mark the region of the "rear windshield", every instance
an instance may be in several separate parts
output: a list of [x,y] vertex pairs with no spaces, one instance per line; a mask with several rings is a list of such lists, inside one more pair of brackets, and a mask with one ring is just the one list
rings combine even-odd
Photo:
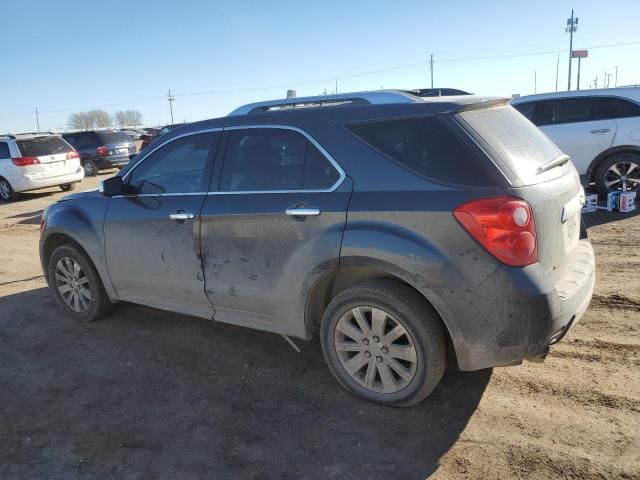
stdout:
[[20,140],[16,142],[23,157],[34,157],[50,155],[72,151],[73,149],[69,144],[60,137],[51,136],[53,137],[41,137],[25,140]]
[[491,184],[490,177],[479,158],[454,134],[434,116],[414,118],[378,121],[346,125],[351,132],[398,164],[418,175],[438,182],[476,186]]
[[126,133],[118,131],[119,132],[97,132],[101,139],[103,143],[108,144],[112,144],[127,143],[131,142],[131,139]]
[[[528,120],[511,106],[503,106],[492,108],[470,110],[458,114],[466,123],[495,153],[508,169],[514,172],[525,185],[539,182],[537,168],[555,159],[562,153],[553,142]],[[562,169],[557,169],[559,173],[563,173]]]

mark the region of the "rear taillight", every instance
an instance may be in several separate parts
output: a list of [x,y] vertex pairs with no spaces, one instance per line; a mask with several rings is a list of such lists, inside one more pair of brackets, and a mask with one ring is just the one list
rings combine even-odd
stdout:
[[107,156],[108,154],[108,150],[106,146],[100,146],[96,148],[96,152],[101,156]]
[[498,260],[506,265],[519,267],[529,265],[537,262],[537,245],[535,225],[531,208],[528,203],[521,199],[512,197],[497,197],[472,201],[459,206],[453,211],[454,216],[470,235]]
[[39,164],[40,162],[38,158],[36,157],[16,157],[18,158],[13,158],[11,159],[13,164],[17,166],[23,166]]
[[79,158],[79,155],[77,151],[69,151],[71,152],[67,152],[66,157],[67,160],[78,158]]

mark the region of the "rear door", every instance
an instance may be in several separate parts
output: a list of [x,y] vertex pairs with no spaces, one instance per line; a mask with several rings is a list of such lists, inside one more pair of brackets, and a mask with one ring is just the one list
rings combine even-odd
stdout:
[[204,281],[200,256],[200,212],[206,197],[211,175],[212,163],[220,137],[220,131],[208,131],[181,136],[155,149],[125,174],[126,195],[111,198],[104,225],[106,254],[111,281],[121,299],[211,319],[213,311],[204,290]]
[[207,294],[216,311],[215,319],[245,326],[303,337],[308,336],[304,324],[304,311],[307,294],[314,282],[324,273],[338,265],[341,241],[352,186],[339,166],[324,149],[303,132],[292,127],[245,127],[225,130],[224,149],[220,157],[211,194],[206,198],[202,213],[202,251]]
[[59,136],[44,136],[21,140],[16,142],[22,157],[37,157],[38,163],[27,167],[32,179],[51,177],[73,173],[77,171],[79,164],[77,157],[73,154],[74,150],[72,146]]
[[576,97],[540,101],[535,103],[535,109],[527,108],[525,104],[515,106],[528,116],[532,122],[536,125],[565,153],[569,155],[580,175],[585,175],[590,164],[597,155],[612,145],[616,134],[616,124],[607,113],[598,97]]

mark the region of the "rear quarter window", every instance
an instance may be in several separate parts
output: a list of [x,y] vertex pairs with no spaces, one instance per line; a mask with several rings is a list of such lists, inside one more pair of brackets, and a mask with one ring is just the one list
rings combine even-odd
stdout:
[[419,176],[442,183],[468,185],[490,185],[492,176],[486,170],[482,160],[456,135],[435,116],[388,120],[362,123],[347,124],[346,128],[360,139],[398,164]]
[[57,154],[65,152],[72,151],[73,149],[69,144],[60,137],[38,137],[26,140],[20,140],[16,142],[23,157],[33,157]]

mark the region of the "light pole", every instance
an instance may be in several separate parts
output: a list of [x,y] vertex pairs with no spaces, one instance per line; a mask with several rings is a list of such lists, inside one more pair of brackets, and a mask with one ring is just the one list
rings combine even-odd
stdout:
[[559,67],[560,55],[559,53],[557,57],[556,68],[556,74],[555,89],[556,93],[558,90],[558,79]]
[[171,93],[170,89],[169,89],[167,97],[170,107],[171,120],[171,124],[175,123],[174,122],[173,115],[172,104],[175,99],[175,97],[171,95]]
[[572,56],[572,48],[573,32],[577,31],[578,19],[576,16],[574,19],[574,12],[572,8],[571,14],[571,18],[567,19],[567,25],[564,33],[570,32],[569,64],[568,73],[568,91],[572,90],[571,89],[571,78]]

